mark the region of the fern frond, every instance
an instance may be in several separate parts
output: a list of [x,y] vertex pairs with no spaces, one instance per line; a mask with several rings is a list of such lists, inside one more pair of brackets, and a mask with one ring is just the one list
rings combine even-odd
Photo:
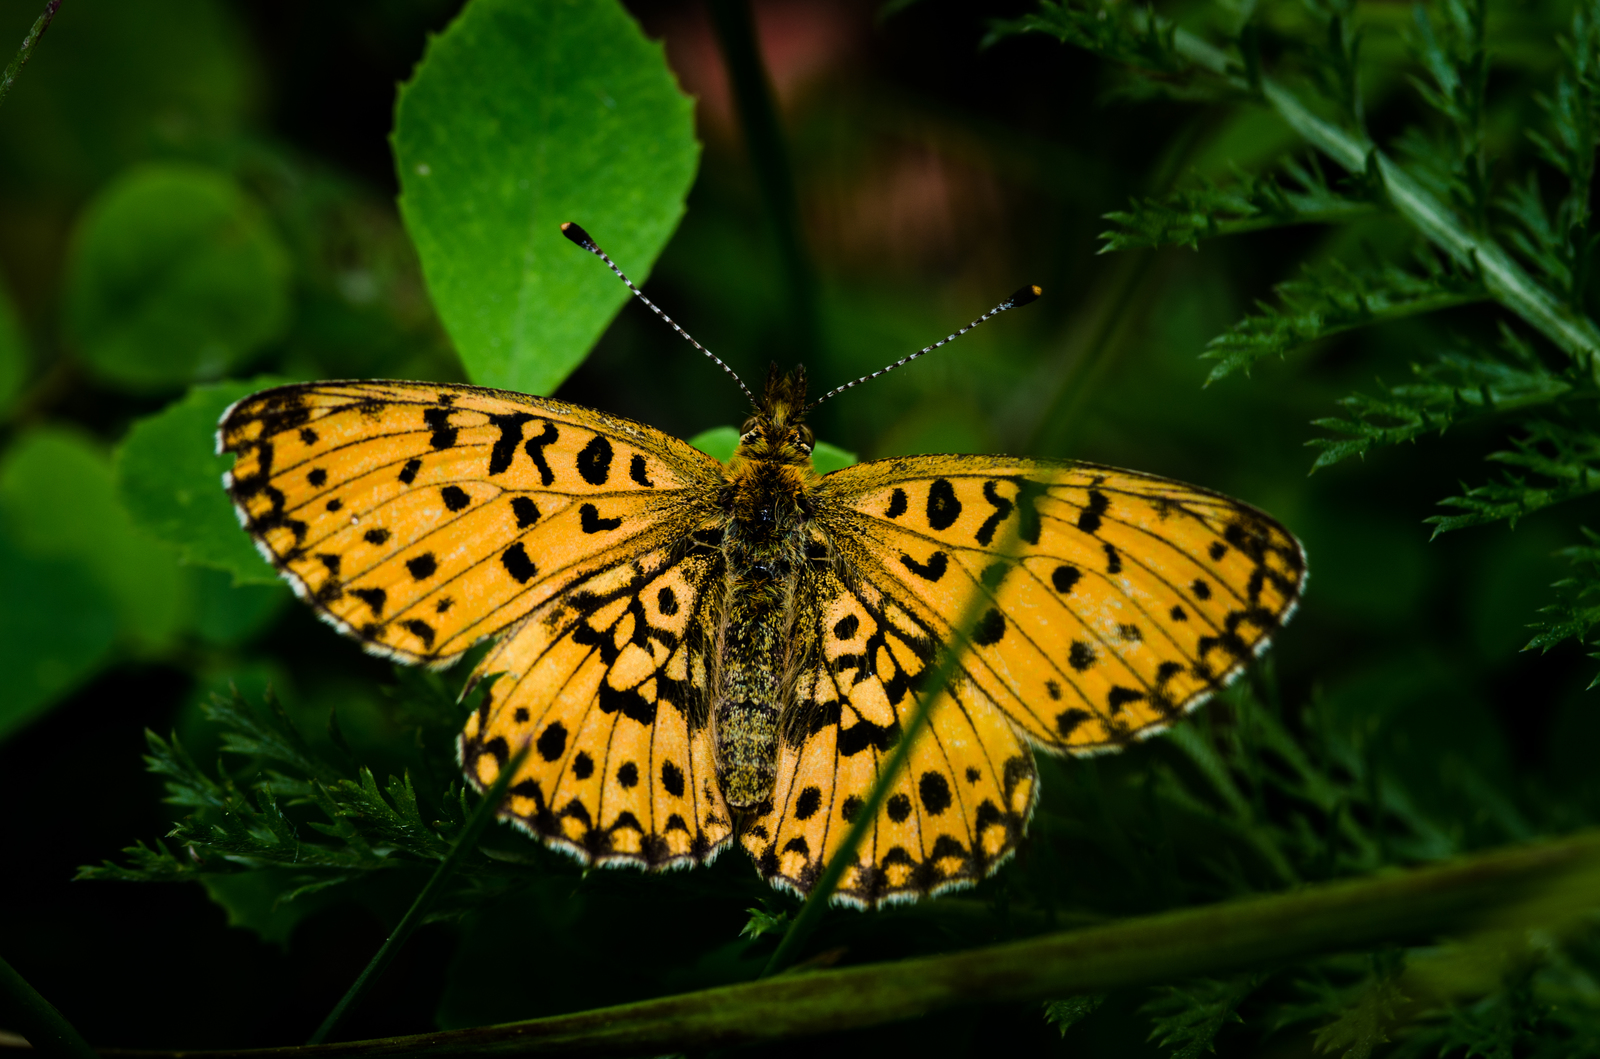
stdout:
[[1243,1021],[1236,1009],[1267,980],[1267,974],[1257,973],[1237,976],[1229,979],[1200,979],[1184,987],[1163,987],[1157,990],[1159,996],[1141,1007],[1140,1011],[1151,1018],[1152,1030],[1148,1038],[1162,1047],[1171,1049],[1172,1059],[1195,1059],[1214,1050],[1216,1037],[1226,1025]]
[[1342,223],[1370,215],[1380,208],[1359,182],[1350,182],[1355,194],[1345,194],[1330,187],[1314,155],[1302,163],[1292,160],[1282,166],[1289,182],[1286,188],[1273,173],[1254,175],[1239,171],[1236,184],[1221,188],[1208,179],[1197,189],[1179,191],[1160,199],[1133,200],[1129,210],[1104,215],[1119,227],[1100,234],[1105,242],[1100,252],[1173,245],[1197,249],[1199,240],[1272,228],[1318,223]]
[[1314,425],[1346,437],[1309,439],[1307,445],[1321,450],[1312,467],[1316,470],[1376,448],[1413,440],[1427,432],[1443,433],[1448,427],[1467,420],[1551,404],[1572,393],[1581,382],[1570,374],[1551,371],[1509,329],[1502,327],[1502,345],[1507,357],[1476,349],[1440,353],[1432,363],[1411,365],[1416,382],[1386,387],[1381,397],[1358,393],[1339,399],[1347,416],[1316,419]]
[[1425,521],[1435,526],[1435,534],[1506,519],[1514,526],[1517,520],[1535,511],[1600,490],[1600,436],[1585,428],[1576,428],[1545,419],[1527,421],[1524,435],[1513,440],[1513,449],[1493,452],[1486,458],[1519,469],[1508,473],[1500,480],[1467,490],[1462,496],[1443,499],[1440,505],[1463,510],[1465,514],[1432,516]]
[[1421,273],[1389,265],[1375,271],[1357,272],[1337,262],[1275,287],[1282,308],[1261,304],[1262,313],[1246,317],[1209,343],[1203,358],[1218,362],[1206,380],[1210,383],[1242,370],[1247,371],[1259,358],[1284,354],[1316,340],[1368,325],[1423,314],[1482,300],[1488,296],[1479,276],[1424,256]]

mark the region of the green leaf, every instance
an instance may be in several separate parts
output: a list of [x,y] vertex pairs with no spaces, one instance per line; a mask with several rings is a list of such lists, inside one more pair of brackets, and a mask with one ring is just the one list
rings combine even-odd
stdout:
[[0,284],[0,418],[7,413],[28,377],[31,359],[27,341],[10,295],[4,286]]
[[131,390],[154,390],[220,377],[281,335],[289,320],[291,275],[288,254],[258,207],[228,175],[195,166],[162,164],[135,167],[98,195],[84,211],[74,235],[65,290],[65,323],[69,341],[100,377]]
[[699,160],[690,100],[678,90],[658,43],[650,42],[616,0],[475,0],[430,46],[414,77],[400,90],[394,144],[401,183],[401,213],[419,252],[430,294],[473,381],[531,393],[548,394],[579,364],[629,294],[610,272],[560,235],[559,224],[573,220],[585,228],[640,284],[678,223]]
[[858,463],[856,454],[849,452],[831,444],[819,440],[815,443],[812,455],[812,464],[819,473],[826,474]]
[[[12,446],[0,468],[0,510],[19,549],[37,558],[69,561],[79,566],[111,596],[122,633],[143,650],[161,650],[180,631],[187,617],[187,587],[175,556],[165,546],[138,531],[116,498],[110,457],[91,439],[73,430],[46,426],[23,436]],[[7,598],[7,606],[31,606],[30,596]]]
[[0,740],[15,731],[92,676],[109,656],[118,629],[114,600],[85,567],[70,560],[34,557],[20,550],[7,534],[0,532],[0,672],[7,674],[0,686]]
[[280,583],[276,572],[257,552],[241,526],[222,484],[222,476],[231,466],[233,458],[215,453],[215,434],[220,416],[231,404],[253,392],[287,381],[266,375],[251,380],[199,386],[158,413],[136,422],[115,455],[119,499],[137,525],[147,533],[177,548],[183,561],[230,572],[236,585]]
[[731,426],[723,426],[708,429],[688,439],[688,444],[712,456],[725,464],[731,459],[739,444],[739,431]]
[[1085,1018],[1103,1005],[1107,995],[1102,992],[1075,996],[1060,1000],[1045,1002],[1045,1019],[1057,1027],[1064,1038],[1071,1026]]

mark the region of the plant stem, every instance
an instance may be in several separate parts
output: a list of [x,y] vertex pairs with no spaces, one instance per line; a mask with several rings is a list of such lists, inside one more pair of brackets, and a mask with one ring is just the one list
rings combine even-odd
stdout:
[[23,67],[31,56],[33,49],[59,10],[62,0],[49,0],[43,12],[33,24],[16,55],[0,76],[0,105],[7,98],[14,82]]
[[[1260,80],[1261,96],[1303,139],[1353,173],[1361,173],[1373,159],[1392,207],[1428,239],[1457,262],[1478,269],[1490,294],[1600,379],[1600,330],[1585,316],[1574,312],[1541,286],[1493,239],[1468,232],[1445,205],[1363,136],[1352,134],[1318,117],[1293,93],[1268,77]],[[1227,54],[1182,29],[1176,31],[1175,44],[1181,54],[1213,73],[1232,78]]]
[[273,1048],[226,1052],[103,1051],[103,1056],[151,1059],[267,1059],[444,1054],[456,1056],[659,1054],[805,1037],[914,1018],[960,1004],[1034,1001],[1216,975],[1392,942],[1415,941],[1485,927],[1521,930],[1572,923],[1591,909],[1600,881],[1600,830],[1588,830],[1564,839],[1497,850],[1441,864],[1307,887],[1291,892],[1133,918],[1103,926],[1053,934],[955,954],[791,975],[624,1005],[497,1026],[304,1048]]
[[530,750],[526,742],[506,764],[467,821],[451,850],[441,862],[391,934],[307,1042],[311,1046],[322,1044],[333,1033],[337,1025],[386,970],[404,943],[415,930],[465,858],[475,849],[482,834],[494,817],[513,778]]
[[0,959],[0,1018],[7,1029],[11,1029],[27,1039],[35,1054],[52,1059],[95,1059],[96,1053],[69,1022],[13,968],[4,959]]
[[709,0],[708,6],[722,53],[755,175],[777,244],[788,291],[796,353],[816,361],[819,336],[816,276],[801,235],[798,202],[791,161],[778,118],[770,82],[759,47],[749,0]]

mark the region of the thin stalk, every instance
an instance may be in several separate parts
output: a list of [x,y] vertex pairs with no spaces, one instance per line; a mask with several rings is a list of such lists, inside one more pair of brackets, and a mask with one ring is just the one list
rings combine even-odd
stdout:
[[378,979],[391,963],[404,943],[421,923],[423,918],[466,857],[475,849],[482,834],[494,817],[512,780],[529,752],[529,745],[525,742],[504,767],[469,818],[451,850],[439,865],[391,934],[308,1041],[308,1045],[320,1045],[330,1036],[340,1022]]
[[51,1059],[95,1059],[96,1053],[70,1023],[10,965],[0,958],[0,1024],[27,1039],[34,1054]]
[[816,276],[802,237],[797,196],[791,160],[778,117],[768,74],[760,51],[749,0],[710,0],[708,5],[723,57],[754,172],[777,244],[786,282],[798,354],[815,359],[819,336]]
[[31,56],[33,49],[52,21],[61,6],[62,0],[49,0],[42,14],[36,19],[13,60],[8,64],[0,78],[0,105],[6,99],[20,71]]
[[[1261,97],[1305,140],[1354,174],[1375,163],[1390,204],[1428,239],[1458,263],[1478,270],[1491,295],[1600,378],[1600,330],[1592,320],[1571,310],[1537,282],[1492,238],[1467,231],[1453,212],[1363,136],[1355,135],[1318,117],[1292,92],[1268,77],[1260,80]],[[1226,53],[1182,29],[1176,31],[1175,44],[1181,54],[1213,73],[1245,83],[1233,76]]]
[[1427,867],[1311,886],[1296,891],[1162,913],[953,954],[789,975],[613,1007],[496,1026],[318,1046],[215,1052],[103,1051],[105,1059],[320,1059],[325,1056],[653,1055],[795,1039],[915,1018],[963,1004],[1025,1002],[1220,975],[1393,942],[1409,943],[1487,927],[1522,930],[1570,925],[1592,908],[1600,879],[1600,829],[1557,840],[1502,849]]
[[[943,693],[967,649],[971,635],[987,603],[997,594],[1005,574],[994,586],[975,581],[975,591],[954,628],[947,646],[922,689],[916,693],[916,706],[845,837],[813,887],[801,909],[760,974],[763,979],[778,973],[791,963],[797,951],[813,931],[845,871],[856,861],[855,852],[868,830],[876,825],[878,812],[910,755],[910,751],[929,719],[936,699]],[[1006,533],[997,552],[1007,574],[1018,537],[1020,518],[1008,521]]]

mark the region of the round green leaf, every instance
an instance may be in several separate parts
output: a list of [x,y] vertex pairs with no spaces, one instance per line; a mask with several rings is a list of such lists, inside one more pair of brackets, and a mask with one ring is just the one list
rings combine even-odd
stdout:
[[92,676],[109,657],[118,628],[116,603],[85,566],[66,559],[37,557],[24,551],[0,527],[0,671],[6,675],[0,683],[0,740],[12,733]]
[[235,584],[279,584],[277,573],[258,553],[242,528],[222,484],[222,475],[231,468],[233,457],[215,454],[215,436],[220,416],[235,400],[286,380],[264,377],[196,387],[160,412],[136,422],[117,452],[116,463],[119,497],[134,522],[148,534],[178,548],[185,562],[229,571]]
[[429,49],[398,101],[394,144],[402,189],[401,214],[417,247],[432,298],[473,381],[533,393],[549,393],[580,363],[628,294],[606,268],[560,235],[562,221],[581,224],[640,283],[679,221],[699,161],[690,100],[678,90],[658,44],[648,41],[616,0],[474,0]]
[[[73,430],[49,425],[24,434],[11,447],[0,466],[0,517],[18,550],[31,558],[71,562],[108,594],[122,632],[132,643],[148,650],[161,650],[182,630],[189,602],[186,581],[171,550],[137,530],[117,500],[109,455],[92,439]],[[23,607],[35,602],[22,595]]]
[[281,334],[289,318],[291,274],[288,255],[262,213],[229,176],[194,166],[150,165],[131,170],[92,201],[79,221],[69,262],[66,296],[66,325],[70,341],[101,377],[132,390],[158,389],[220,376]]

